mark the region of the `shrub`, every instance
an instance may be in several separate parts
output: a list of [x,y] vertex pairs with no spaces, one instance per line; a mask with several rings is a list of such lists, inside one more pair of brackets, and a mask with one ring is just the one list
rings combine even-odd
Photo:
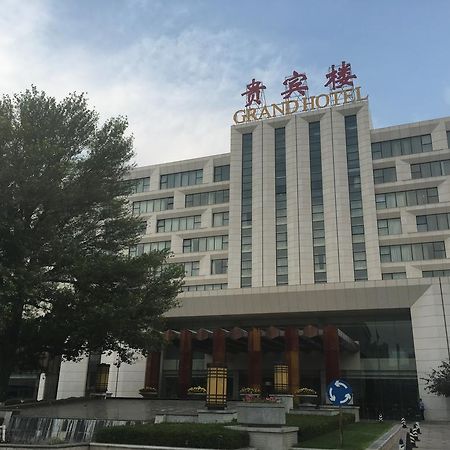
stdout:
[[[295,426],[299,427],[298,438],[299,442],[307,440],[324,434],[330,432],[339,428],[339,415],[331,416],[319,416],[311,415],[287,414],[286,419],[286,426]],[[353,423],[356,420],[353,414],[343,413],[343,424]]]
[[187,394],[206,394],[206,390],[204,387],[200,386],[193,386],[195,387],[190,387],[187,392],[189,393]]
[[249,446],[249,437],[247,432],[227,429],[223,425],[215,424],[169,423],[164,423],[162,424],[152,424],[129,426],[108,427],[100,430],[95,434],[95,442],[105,443],[143,445],[151,445],[221,449],[236,449]]
[[450,397],[450,361],[442,361],[441,365],[437,369],[433,369],[431,373],[427,378],[422,378],[426,383],[425,389],[430,392],[436,395],[441,396]]

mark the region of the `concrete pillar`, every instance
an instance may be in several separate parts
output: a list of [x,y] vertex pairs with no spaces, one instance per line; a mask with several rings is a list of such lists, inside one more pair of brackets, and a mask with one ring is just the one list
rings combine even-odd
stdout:
[[213,332],[213,354],[212,356],[213,364],[226,364],[226,352],[225,331],[222,329],[215,329]]
[[262,362],[261,339],[261,330],[257,328],[252,328],[248,333],[248,381],[249,387],[261,389],[262,385]]
[[286,362],[288,366],[288,373],[289,393],[294,394],[299,387],[300,382],[299,365],[299,338],[298,329],[295,327],[287,327],[285,331],[285,354]]
[[160,373],[161,351],[153,351],[147,356],[145,374],[145,387],[154,387],[158,391],[159,387]]
[[338,331],[336,326],[332,325],[328,325],[324,327],[323,334],[324,352],[325,360],[326,382],[328,385],[332,380],[340,378],[339,344]]
[[187,391],[191,384],[192,372],[192,334],[188,329],[183,329],[180,333],[180,345],[179,368],[179,398],[187,398]]

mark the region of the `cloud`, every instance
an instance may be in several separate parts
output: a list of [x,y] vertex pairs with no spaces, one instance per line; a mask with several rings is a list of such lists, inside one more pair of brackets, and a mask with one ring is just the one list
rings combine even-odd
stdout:
[[[173,161],[229,151],[229,129],[233,112],[243,106],[241,94],[248,79],[254,76],[260,77],[271,90],[271,97],[278,94],[275,86],[280,86],[280,74],[284,74],[282,54],[269,42],[257,41],[235,30],[209,31],[198,26],[188,26],[171,33],[145,33],[116,48],[88,47],[84,36],[64,42],[64,37],[53,34],[60,20],[53,3],[46,1],[19,2],[8,0],[2,3],[3,14],[0,18],[0,76],[3,92],[17,92],[34,84],[51,95],[61,97],[72,91],[87,92],[91,103],[101,114],[102,118],[120,114],[128,116],[131,130],[135,138],[136,161],[140,165]],[[131,1],[133,8],[139,7],[139,1]]]

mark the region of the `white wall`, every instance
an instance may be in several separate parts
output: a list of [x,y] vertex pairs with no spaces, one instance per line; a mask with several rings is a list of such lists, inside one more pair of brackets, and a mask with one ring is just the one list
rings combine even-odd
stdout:
[[419,394],[425,405],[425,420],[450,420],[450,398],[441,397],[428,393],[425,389],[425,381],[421,379],[427,376],[433,368],[437,368],[443,360],[448,360],[450,353],[450,283],[448,278],[441,278],[442,292],[439,284],[433,284],[415,303],[411,308],[411,314],[417,371],[419,386]]

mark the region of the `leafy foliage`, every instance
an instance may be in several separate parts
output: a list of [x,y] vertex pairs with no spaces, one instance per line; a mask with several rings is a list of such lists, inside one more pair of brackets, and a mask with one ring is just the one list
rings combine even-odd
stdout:
[[228,429],[222,425],[216,424],[169,423],[167,424],[156,424],[129,426],[110,427],[99,430],[95,436],[95,442],[135,445],[146,445],[176,447],[207,448],[212,449],[237,449],[249,446],[249,437],[247,432]]
[[437,369],[433,369],[431,373],[427,378],[422,379],[426,381],[425,389],[434,394],[440,396],[450,397],[450,360],[448,361],[442,361],[442,363]]
[[182,271],[179,266],[167,264],[168,252],[157,252],[130,259],[127,250],[138,241],[142,225],[139,219],[131,217],[127,198],[131,186],[121,180],[131,168],[132,137],[126,136],[127,122],[123,117],[112,118],[100,125],[97,113],[88,107],[85,95],[72,94],[59,101],[33,88],[13,97],[4,96],[0,101],[0,343],[0,402],[4,397],[9,375],[16,366],[28,368],[36,365],[44,353],[75,359],[90,351],[117,351],[122,361],[131,361],[134,349],[147,352],[159,339],[158,331],[162,326],[161,315],[175,305],[182,280]]

